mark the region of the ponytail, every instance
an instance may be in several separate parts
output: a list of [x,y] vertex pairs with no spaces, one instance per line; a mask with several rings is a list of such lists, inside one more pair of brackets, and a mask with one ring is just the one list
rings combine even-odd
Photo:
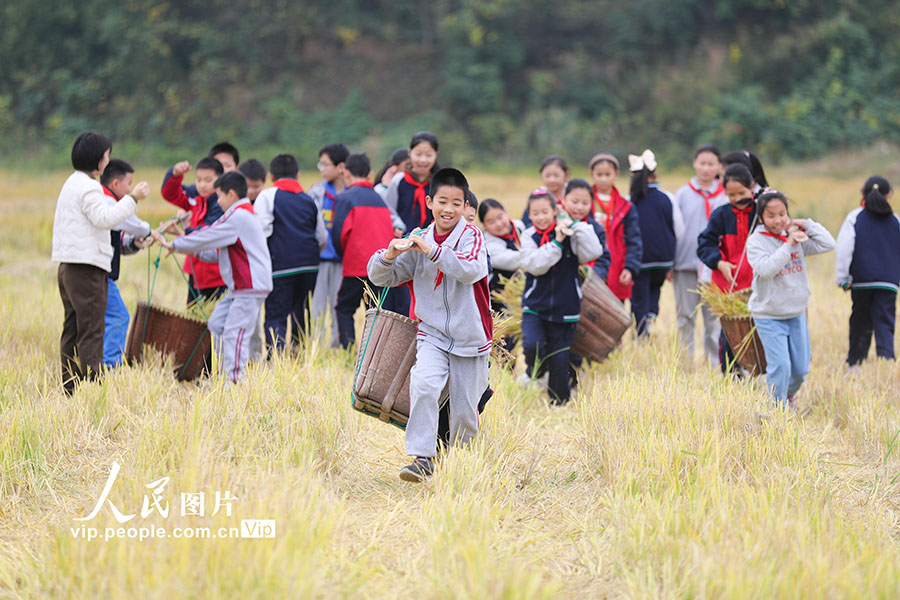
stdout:
[[632,202],[636,202],[642,199],[647,193],[649,180],[653,172],[649,171],[646,167],[638,171],[633,171],[631,174],[630,195],[630,199]]
[[884,217],[892,214],[892,209],[886,197],[891,193],[891,185],[885,178],[878,176],[871,176],[865,183],[862,190],[864,209],[879,217]]

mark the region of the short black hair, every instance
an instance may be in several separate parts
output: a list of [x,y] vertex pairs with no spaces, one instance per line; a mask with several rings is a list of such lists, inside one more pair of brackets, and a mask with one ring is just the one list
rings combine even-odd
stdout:
[[469,186],[467,180],[461,171],[453,168],[442,168],[434,174],[431,181],[429,194],[433,199],[441,187],[447,186],[461,189],[464,193],[464,199],[469,191]]
[[701,153],[710,153],[716,156],[719,161],[723,159],[719,149],[716,145],[712,144],[705,144],[700,146],[695,150],[694,156],[695,160]]
[[543,159],[540,165],[539,173],[542,173],[548,166],[557,165],[564,173],[568,174],[570,170],[566,160],[561,155],[549,155]]
[[80,134],[76,139],[73,145],[71,156],[72,164],[74,169],[90,173],[98,169],[100,161],[107,150],[111,150],[112,146],[111,141],[104,135],[94,131],[88,131]]
[[576,189],[585,189],[590,195],[593,199],[593,189],[590,183],[588,183],[585,179],[579,178],[575,178],[568,181],[564,189],[564,196],[569,194],[572,191]]
[[203,169],[212,170],[219,176],[223,175],[224,171],[224,168],[221,162],[216,159],[210,157],[206,157],[199,160],[194,170],[199,170]]
[[346,145],[342,143],[333,143],[325,146],[320,149],[318,155],[320,158],[322,154],[326,154],[335,166],[346,161],[350,153]]
[[299,165],[297,160],[292,154],[282,153],[277,155],[270,161],[269,170],[274,179],[291,178],[296,178],[299,172]]
[[242,199],[246,197],[248,189],[246,178],[239,171],[232,171],[227,173],[220,175],[214,184],[214,188],[226,193],[233,190],[237,193],[238,197]]
[[507,212],[503,206],[500,202],[495,199],[491,198],[487,198],[481,202],[478,208],[478,214],[479,220],[483,223],[487,213],[492,209],[499,209],[505,212]]
[[537,201],[545,199],[550,203],[552,209],[556,207],[556,200],[550,192],[543,188],[538,188],[530,194],[527,201],[526,212],[530,212],[531,205]]
[[265,181],[267,173],[266,168],[260,161],[254,158],[251,158],[240,164],[238,170],[249,180],[256,180]]
[[345,162],[345,167],[354,177],[367,177],[371,172],[371,163],[369,158],[366,153],[353,153],[348,156]]
[[213,145],[209,152],[208,157],[213,158],[217,154],[226,153],[232,156],[236,166],[239,164],[239,153],[236,147],[230,143],[223,141]]
[[100,183],[107,187],[112,180],[118,180],[123,178],[129,173],[133,173],[134,171],[133,167],[124,160],[116,158],[111,158],[100,178]]
[[465,194],[465,205],[473,207],[477,211],[479,206],[479,202],[476,195],[470,190],[467,190]]

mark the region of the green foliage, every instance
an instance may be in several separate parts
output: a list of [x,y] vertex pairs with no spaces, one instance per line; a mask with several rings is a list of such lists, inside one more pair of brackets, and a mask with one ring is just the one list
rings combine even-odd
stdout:
[[51,148],[68,148],[74,135],[86,128],[99,128],[142,160],[168,159],[202,151],[217,139],[229,138],[254,148],[289,149],[310,165],[319,146],[337,139],[383,153],[406,143],[413,130],[434,128],[442,141],[442,160],[527,162],[551,151],[565,153],[577,165],[599,149],[623,152],[652,147],[665,159],[680,160],[698,143],[713,141],[727,148],[752,147],[771,159],[806,157],[881,140],[900,141],[900,5],[891,1],[677,0],[561,0],[550,6],[541,0],[438,0],[434,2],[338,0],[300,3],[241,0],[174,3],[166,0],[128,0],[122,3],[6,0],[0,9],[0,152],[13,159]]

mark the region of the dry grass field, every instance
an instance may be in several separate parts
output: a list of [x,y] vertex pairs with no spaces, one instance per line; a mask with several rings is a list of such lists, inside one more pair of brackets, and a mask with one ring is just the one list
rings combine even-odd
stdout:
[[[834,254],[810,258],[813,363],[800,401],[812,410],[803,418],[781,413],[759,420],[768,409],[758,381],[733,382],[680,354],[674,331],[674,307],[670,286],[664,288],[662,313],[649,343],[636,343],[628,333],[621,351],[586,372],[571,404],[557,409],[495,365],[490,374],[495,391],[474,445],[445,454],[432,481],[419,486],[403,483],[396,474],[405,461],[402,431],[351,410],[352,355],[313,344],[250,369],[245,383],[235,387],[216,377],[198,384],[176,383],[158,358],[120,370],[66,398],[58,386],[58,346],[63,316],[49,247],[55,200],[66,173],[0,174],[0,596],[19,598],[582,598],[897,598],[900,594],[900,377],[898,365],[872,359],[852,376],[844,367],[850,299],[833,284]],[[795,216],[812,216],[836,234],[844,215],[857,204],[863,179],[877,171],[900,183],[900,155],[894,148],[769,169],[769,180],[793,200]],[[122,466],[108,499],[124,513],[137,515],[124,528],[209,528],[238,528],[242,519],[273,519],[278,533],[267,539],[87,539],[72,530],[120,528],[108,503],[92,521],[74,521],[91,513],[115,461]],[[517,216],[539,176],[472,173],[473,191],[505,202]],[[146,252],[124,259],[120,287],[130,310],[147,295],[148,261]],[[174,308],[182,307],[185,285],[172,258],[162,261],[153,301]],[[155,190],[138,212],[153,224],[174,214]],[[206,516],[181,516],[181,493],[205,492]],[[233,496],[232,513],[212,515],[216,492]],[[674,192],[688,174],[661,171],[661,186]],[[163,168],[142,168],[135,174],[158,190]],[[169,478],[159,495],[167,517],[151,502],[162,478]]]

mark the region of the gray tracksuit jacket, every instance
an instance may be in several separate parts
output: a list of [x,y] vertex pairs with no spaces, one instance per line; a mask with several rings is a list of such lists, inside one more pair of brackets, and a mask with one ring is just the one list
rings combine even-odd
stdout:
[[486,356],[491,350],[493,334],[488,285],[487,256],[482,231],[460,218],[446,240],[438,245],[434,238],[434,223],[418,234],[433,245],[428,257],[416,250],[408,250],[391,261],[384,257],[386,250],[380,250],[371,257],[367,266],[368,276],[375,285],[393,287],[412,281],[415,316],[419,321],[417,339],[426,339],[441,349],[457,356]]
[[767,235],[764,225],[759,225],[747,240],[746,249],[748,262],[753,269],[752,293],[747,306],[754,318],[771,319],[791,319],[803,313],[808,305],[810,290],[805,257],[835,249],[835,239],[822,225],[806,218],[806,232],[809,238],[806,242],[791,246],[778,237]]
[[187,235],[173,239],[172,245],[177,251],[196,254],[201,260],[208,262],[218,262],[221,275],[230,292],[237,295],[267,296],[272,289],[272,264],[266,238],[249,200],[245,198],[237,202],[212,224],[198,229]]

